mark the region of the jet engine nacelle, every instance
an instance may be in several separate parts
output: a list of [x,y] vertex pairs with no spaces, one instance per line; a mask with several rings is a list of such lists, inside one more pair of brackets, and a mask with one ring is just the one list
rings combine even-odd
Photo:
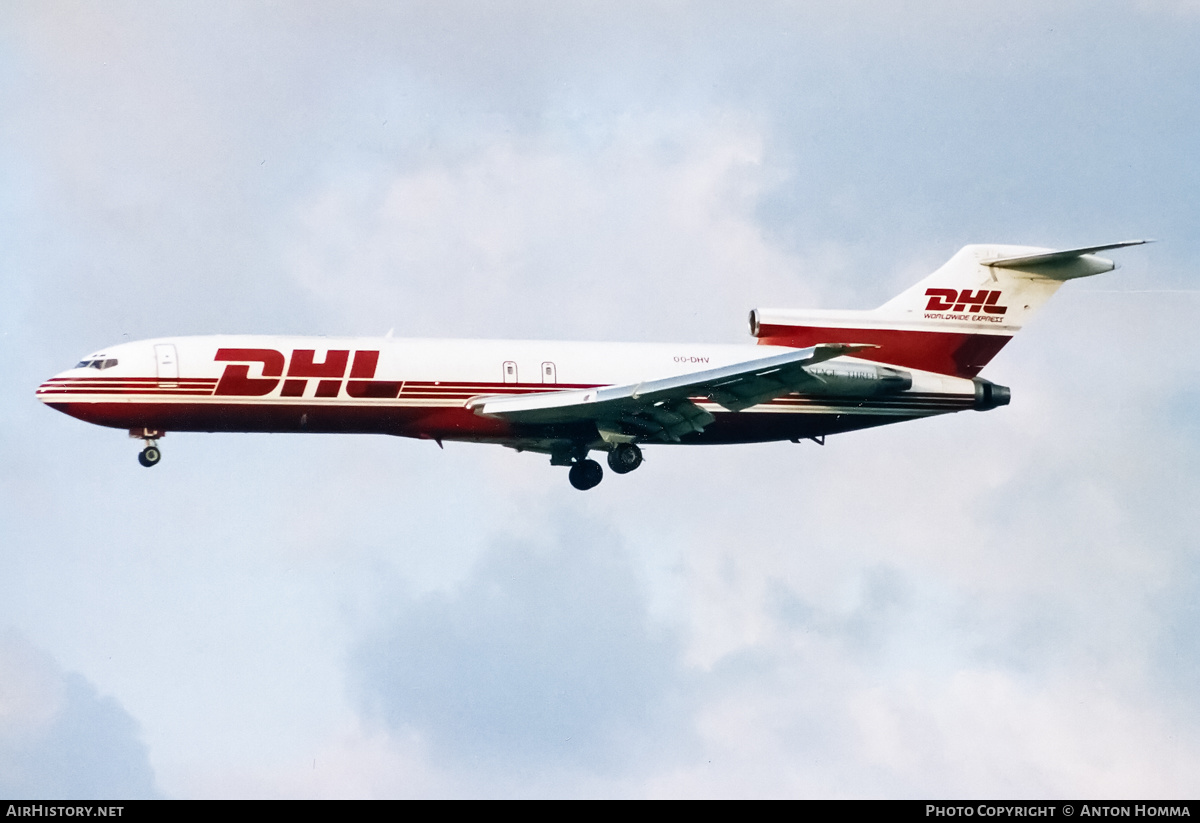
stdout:
[[982,378],[975,377],[972,381],[975,386],[975,410],[985,411],[1009,404],[1011,399],[1011,391],[1009,387],[1003,386]]
[[830,361],[808,366],[804,370],[820,384],[819,392],[824,394],[867,397],[908,391],[913,385],[912,373],[892,367],[863,362],[843,362]]

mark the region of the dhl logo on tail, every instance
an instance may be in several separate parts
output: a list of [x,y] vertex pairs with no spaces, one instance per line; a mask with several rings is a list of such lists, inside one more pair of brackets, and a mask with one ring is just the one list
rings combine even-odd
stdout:
[[926,311],[953,312],[965,312],[968,306],[971,313],[978,313],[982,311],[989,314],[1004,315],[1008,308],[997,304],[1002,292],[998,290],[982,290],[974,291],[970,289],[961,290],[936,288],[928,288],[925,293],[930,298],[925,308]]

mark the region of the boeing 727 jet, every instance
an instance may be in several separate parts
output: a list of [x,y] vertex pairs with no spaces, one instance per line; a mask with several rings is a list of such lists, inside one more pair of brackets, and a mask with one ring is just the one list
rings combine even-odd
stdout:
[[1139,240],[1067,250],[1000,245],[967,245],[937,271],[877,309],[866,311],[752,310],[749,328],[758,345],[634,344],[531,341],[299,337],[236,335],[166,338],[119,344],[93,353],[38,387],[37,397],[53,408],[90,423],[124,429],[145,443],[138,460],[149,468],[162,459],[158,441],[168,431],[370,433],[446,441],[488,443],[549,455],[551,465],[568,466],[571,485],[584,491],[600,483],[604,469],[588,455],[602,451],[612,472],[623,475],[640,467],[643,445],[823,440],[827,435],[968,409],[985,411],[1010,403],[1010,391],[977,375],[1063,282],[1112,270],[1116,264],[1094,253],[1148,242]]

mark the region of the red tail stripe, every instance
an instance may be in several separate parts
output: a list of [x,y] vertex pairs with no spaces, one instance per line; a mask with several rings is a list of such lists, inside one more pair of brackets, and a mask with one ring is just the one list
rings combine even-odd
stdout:
[[950,331],[934,331],[869,328],[865,329],[805,326],[763,325],[758,333],[759,344],[802,348],[819,344],[840,342],[874,344],[880,348],[861,350],[854,357],[882,363],[966,378],[974,378],[1010,339],[1011,335],[982,334]]

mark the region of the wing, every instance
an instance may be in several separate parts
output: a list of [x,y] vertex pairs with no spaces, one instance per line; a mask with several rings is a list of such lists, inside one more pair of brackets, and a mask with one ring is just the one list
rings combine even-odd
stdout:
[[523,424],[559,424],[593,421],[605,439],[676,442],[684,435],[702,430],[715,418],[695,403],[692,398],[707,398],[731,411],[739,411],[806,387],[822,385],[822,379],[806,371],[805,367],[875,346],[836,343],[819,345],[723,367],[633,384],[521,395],[494,395],[472,398],[466,406],[479,414]]

